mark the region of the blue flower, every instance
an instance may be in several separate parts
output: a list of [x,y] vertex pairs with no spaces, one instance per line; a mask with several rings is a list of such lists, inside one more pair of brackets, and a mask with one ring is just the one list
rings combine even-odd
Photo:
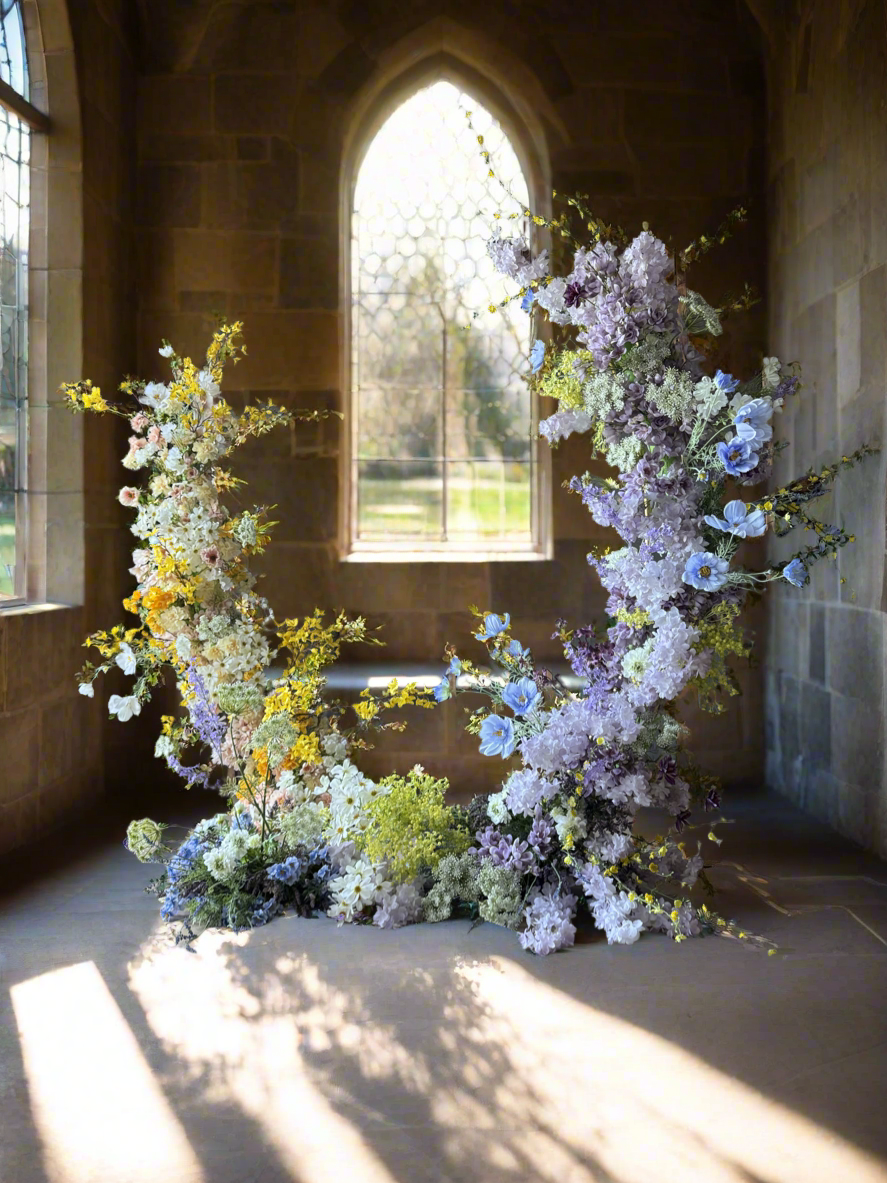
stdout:
[[485,616],[483,631],[479,632],[475,634],[478,640],[485,641],[493,639],[496,636],[506,631],[510,625],[510,614],[506,613],[503,618],[491,613]]
[[446,671],[446,675],[453,675],[457,677],[462,673],[462,664],[459,658],[453,655],[448,665]]
[[729,565],[727,561],[710,552],[697,552],[688,559],[683,575],[683,581],[701,590],[710,591],[715,591],[722,587],[726,581]]
[[729,441],[717,443],[717,451],[725,470],[729,475],[734,476],[749,472],[756,467],[759,461],[759,455],[753,451],[752,445],[748,441],[737,438]]
[[766,531],[766,516],[760,509],[756,509],[749,513],[747,505],[741,500],[732,500],[724,506],[724,518],[720,519],[714,515],[706,515],[704,519],[709,526],[740,538],[752,538],[759,537]]
[[734,392],[739,387],[739,380],[733,378],[731,374],[725,373],[722,370],[718,369],[715,376],[714,381],[715,386],[723,392],[729,394]]
[[296,855],[289,857],[283,862],[268,867],[266,874],[270,878],[291,886],[296,883],[301,872],[302,862]]
[[507,647],[505,651],[509,656],[519,659],[528,657],[531,650],[523,648],[520,642],[516,639],[512,639]]
[[515,747],[514,725],[511,719],[507,717],[501,717],[494,714],[489,716],[483,720],[480,729],[481,744],[479,749],[482,754],[489,756],[501,755],[504,760],[511,755]]
[[805,565],[799,558],[795,558],[783,568],[782,574],[785,579],[796,587],[802,587],[808,582],[808,573]]
[[450,698],[450,688],[448,679],[445,676],[433,689],[433,695],[436,702],[440,703]]
[[538,688],[533,680],[529,678],[520,678],[507,684],[503,691],[503,702],[513,710],[516,716],[522,716],[531,710],[539,694]]
[[773,405],[770,399],[757,398],[744,405],[736,414],[734,421],[734,426],[738,437],[751,443],[764,442],[772,438],[772,428],[769,421],[773,413]]
[[536,373],[541,369],[544,362],[546,347],[544,341],[538,340],[534,344],[529,355],[529,359],[532,373]]
[[521,310],[526,313],[529,313],[535,300],[535,292],[532,288],[528,288],[521,301],[520,306]]

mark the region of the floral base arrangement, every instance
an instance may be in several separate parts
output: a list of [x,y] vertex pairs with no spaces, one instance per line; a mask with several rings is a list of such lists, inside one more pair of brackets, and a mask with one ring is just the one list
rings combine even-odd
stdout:
[[[164,826],[145,818],[130,825],[126,844],[137,858],[164,868],[151,887],[186,940],[207,925],[248,929],[286,911],[387,928],[461,914],[513,928],[525,949],[544,955],[573,945],[580,906],[612,943],[632,943],[647,929],[680,940],[707,933],[750,939],[690,891],[706,881],[697,829],[719,842],[709,817],[720,805],[718,785],[698,768],[686,750],[676,700],[690,690],[713,712],[737,689],[728,661],[750,652],[738,618],[744,603],[776,580],[803,586],[812,563],[835,555],[853,537],[808,515],[807,505],[829,488],[839,470],[862,459],[868,448],[763,494],[777,448],[771,421],[800,388],[798,375],[772,357],[746,382],[703,367],[724,315],[748,300],[715,309],[685,284],[688,266],[742,218],[739,210],[712,239],[701,239],[675,258],[646,228],[633,239],[596,221],[577,196],[568,200],[590,231],[586,242],[575,239],[567,215],[543,223],[572,248],[570,271],[553,275],[547,252],[533,256],[524,238],[494,236],[488,250],[528,314],[549,321],[549,341],[537,340],[530,355],[531,382],[560,406],[540,427],[552,445],[573,432],[584,432],[615,475],[575,477],[570,484],[597,522],[616,531],[623,545],[588,557],[609,594],[604,624],[556,629],[582,690],[571,693],[511,635],[509,614],[476,611],[483,666],[448,650],[446,674],[433,692],[395,684],[350,706],[327,697],[323,674],[345,641],[369,640],[365,622],[340,615],[327,625],[321,613],[279,623],[255,589],[248,558],[266,545],[271,525],[266,507],[231,514],[224,496],[241,484],[221,464],[237,444],[288,419],[287,412],[270,404],[235,413],[220,395],[224,362],[237,360],[239,323],[218,329],[201,369],[163,343],[173,371],[170,383],[126,381],[120,391],[134,406],[111,404],[87,381],[64,388],[73,408],[126,414],[134,431],[124,465],[147,479],[120,491],[120,501],[136,510],[135,592],[124,604],[139,622],[90,637],[102,660],[83,669],[81,691],[92,696],[94,676],[117,666],[136,680],[129,695],[111,695],[108,710],[122,722],[136,715],[168,667],[181,691],[182,712],[165,718],[155,752],[190,786],[216,787],[227,799],[227,808],[195,827],[182,845],[167,846]],[[485,755],[511,763],[500,792],[462,807],[446,805],[447,783],[416,769],[374,782],[358,770],[359,753],[373,731],[404,725],[384,719],[389,708],[436,705],[467,691],[484,695],[490,706],[470,712],[467,725]],[[814,538],[786,561],[750,569],[738,562],[741,545],[800,526]],[[650,841],[635,832],[636,813],[648,805],[668,811],[673,829]],[[264,673],[278,650],[286,653],[285,675],[270,686]]]

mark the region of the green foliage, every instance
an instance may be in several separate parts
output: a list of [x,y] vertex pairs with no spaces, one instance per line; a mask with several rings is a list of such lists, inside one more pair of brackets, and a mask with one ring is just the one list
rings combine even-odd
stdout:
[[455,811],[445,804],[447,780],[434,778],[417,765],[406,777],[394,775],[384,779],[380,785],[388,791],[367,805],[368,827],[358,840],[359,847],[373,863],[387,860],[392,880],[407,883],[425,868],[435,869],[444,855],[464,853],[471,844],[471,836],[464,827],[461,811]]

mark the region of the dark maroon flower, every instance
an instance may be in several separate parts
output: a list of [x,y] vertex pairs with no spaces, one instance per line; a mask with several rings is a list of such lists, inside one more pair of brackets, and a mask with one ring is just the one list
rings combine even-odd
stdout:
[[564,302],[566,307],[574,307],[580,305],[590,294],[585,284],[581,282],[572,282],[566,286],[564,294]]
[[690,819],[692,813],[688,810],[681,810],[675,817],[675,828],[679,833],[683,831]]
[[706,809],[709,810],[720,808],[721,800],[720,795],[716,789],[711,789],[707,795],[704,804]]

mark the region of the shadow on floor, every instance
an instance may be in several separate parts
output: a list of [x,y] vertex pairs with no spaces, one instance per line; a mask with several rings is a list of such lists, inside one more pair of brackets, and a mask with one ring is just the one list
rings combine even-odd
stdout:
[[[459,922],[388,932],[285,918],[250,934],[206,933],[189,949],[174,946],[157,923],[155,902],[141,892],[148,872],[118,846],[124,822],[111,808],[2,877],[20,885],[0,902],[1,1178],[72,1183],[284,1182],[441,1183],[480,1179],[490,1183],[632,1183],[641,1177],[688,1183],[887,1182],[887,1140],[881,1119],[887,1030],[882,1003],[887,977],[887,887],[887,868],[771,795],[736,797],[721,856],[719,909],[781,942],[773,958],[715,939],[677,944],[650,935],[631,948],[612,948],[587,931],[574,950],[541,960],[523,953],[511,932]],[[207,813],[207,800],[177,796],[149,811],[185,822]],[[67,1081],[76,1123],[59,1118],[58,1076]]]

